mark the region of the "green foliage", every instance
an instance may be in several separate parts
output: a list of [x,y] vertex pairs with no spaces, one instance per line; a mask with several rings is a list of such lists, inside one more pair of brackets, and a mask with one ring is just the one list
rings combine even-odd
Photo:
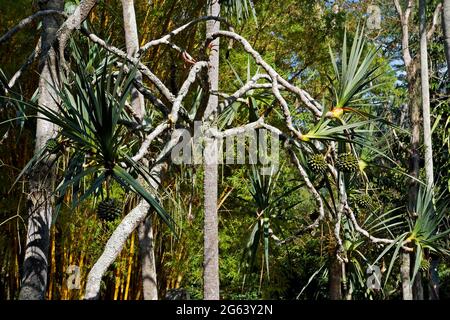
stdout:
[[372,91],[374,86],[368,85],[375,80],[378,66],[372,66],[378,51],[372,48],[363,56],[364,50],[366,45],[364,37],[363,31],[357,30],[348,56],[347,39],[347,34],[345,31],[342,50],[340,58],[338,62],[330,47],[330,55],[336,79],[336,84],[333,84],[332,89],[334,97],[334,108],[347,108],[364,105],[365,98],[364,94]]
[[[421,189],[414,212],[404,210],[408,197],[411,128],[406,105],[411,101],[401,61],[400,30],[397,14],[391,3],[379,1],[383,16],[381,30],[363,30],[361,26],[369,1],[342,1],[339,13],[323,1],[287,0],[280,5],[268,0],[222,0],[222,15],[236,24],[234,30],[245,36],[262,57],[283,76],[326,106],[324,117],[317,120],[294,94],[282,91],[291,111],[294,125],[304,132],[304,141],[294,143],[288,133],[282,143],[290,144],[324,203],[325,216],[317,229],[303,229],[318,217],[317,202],[305,186],[295,166],[287,160],[275,175],[265,176],[251,166],[222,165],[219,186],[219,230],[221,299],[324,299],[328,298],[329,262],[335,256],[337,245],[334,230],[341,197],[338,186],[342,179],[352,209],[360,226],[373,236],[394,240],[392,244],[375,244],[355,229],[345,211],[340,222],[345,262],[341,289],[353,299],[401,299],[401,285],[398,274],[402,244],[414,252],[414,273],[427,272],[432,255],[439,254],[442,299],[449,295],[448,240],[448,210],[445,205],[450,187],[449,86],[440,28],[429,42],[431,103],[434,123],[433,141],[436,182],[435,194],[444,194],[443,198],[433,200],[429,191]],[[51,160],[57,170],[56,207],[60,212],[54,228],[55,252],[50,255],[55,272],[50,277],[55,298],[80,299],[81,293],[64,293],[64,269],[70,264],[84,264],[83,279],[101,253],[107,240],[120,221],[120,216],[134,206],[139,196],[147,200],[162,219],[153,219],[160,298],[169,289],[185,287],[193,299],[202,299],[203,227],[203,170],[198,166],[170,166],[161,185],[162,192],[156,199],[146,187],[150,178],[147,168],[130,160],[145,136],[164,115],[148,103],[145,124],[137,131],[133,119],[125,110],[135,71],[129,64],[130,73],[119,67],[123,62],[75,34],[67,50],[71,70],[58,80],[57,98],[61,112],[54,112],[36,104],[37,66],[30,67],[0,106],[0,251],[0,298],[14,296],[20,276],[21,249],[26,231],[26,200],[22,192],[30,169],[36,162]],[[141,45],[204,13],[208,1],[166,0],[151,3],[135,1]],[[270,90],[257,89],[250,92],[221,112],[218,124],[220,129],[243,125],[264,115],[266,122],[286,132],[283,116]],[[140,267],[136,244],[129,239],[121,255],[103,278],[101,298],[108,299],[125,290],[126,277],[131,276],[129,298],[140,298]],[[220,90],[224,95],[233,93],[254,75],[263,72],[239,45],[221,41]],[[152,47],[140,60],[176,94],[190,69],[168,46]],[[1,95],[5,95],[5,86],[34,47],[38,22],[15,35],[10,44],[0,47]],[[108,43],[124,48],[121,1],[100,1],[86,25]],[[58,134],[33,156],[34,116],[38,112],[61,128]],[[200,24],[173,38],[172,42],[198,59],[203,51],[204,24]],[[0,29],[1,35],[32,9],[19,0],[0,7],[0,16],[5,17]],[[197,88],[188,94],[183,104],[193,121],[204,100],[203,78]],[[366,286],[366,268],[375,264],[383,268],[383,291],[368,290]],[[417,30],[413,14],[410,46],[414,56],[418,50]],[[169,134],[151,145],[149,160],[158,154]],[[170,108],[170,104],[145,80],[145,86]],[[113,221],[103,221],[95,214],[100,207],[104,217]],[[329,166],[346,173],[336,178]],[[435,0],[428,8],[427,17],[431,20]],[[279,159],[290,159],[282,147]],[[119,210],[112,199],[124,200]],[[182,121],[176,126],[189,125],[189,121]]]
[[[68,78],[61,78],[61,88],[53,86],[58,95],[59,110],[55,111],[43,106],[22,101],[24,106],[34,111],[40,112],[42,118],[60,127],[59,135],[66,145],[72,148],[68,168],[55,191],[58,196],[56,211],[56,215],[68,190],[72,185],[72,197],[75,205],[84,200],[93,194],[97,195],[102,193],[102,185],[106,184],[107,194],[109,194],[109,179],[113,178],[127,190],[132,191],[141,196],[152,206],[163,221],[173,228],[171,217],[161,206],[158,202],[129,172],[137,172],[149,182],[149,173],[142,165],[134,161],[129,154],[131,146],[136,142],[122,123],[125,104],[129,96],[132,82],[135,76],[135,69],[127,74],[122,67],[117,75],[111,70],[108,59],[101,60],[101,69],[92,73],[89,68],[92,64],[92,59],[86,61],[77,47],[73,44],[75,71],[69,74]],[[89,176],[93,177],[91,186],[82,193],[79,187],[80,181]],[[21,173],[26,172],[30,166],[40,159],[43,152],[48,149],[46,145],[30,162]],[[123,162],[128,170],[122,168]],[[54,79],[53,83],[59,83]]]
[[[392,270],[395,261],[402,247],[405,246],[412,249],[415,257],[413,267],[413,274],[412,278],[414,279],[422,264],[422,260],[426,258],[428,254],[438,255],[444,257],[450,254],[448,247],[448,235],[450,231],[447,225],[447,216],[448,198],[438,198],[435,205],[433,201],[433,191],[430,189],[425,189],[421,187],[418,194],[416,203],[414,208],[414,212],[410,213],[407,219],[409,230],[400,234],[392,244],[388,245],[384,251],[376,259],[375,263],[383,257],[389,250],[394,249],[385,282],[386,283]],[[440,227],[445,227],[443,231]]]

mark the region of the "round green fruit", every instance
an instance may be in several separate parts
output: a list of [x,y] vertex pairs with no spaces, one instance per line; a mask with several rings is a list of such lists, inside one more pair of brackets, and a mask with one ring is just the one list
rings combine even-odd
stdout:
[[344,154],[339,154],[336,163],[336,167],[339,171],[346,172],[356,172],[359,168],[359,163],[357,159],[353,154],[349,153],[342,153]]
[[325,158],[320,154],[315,154],[309,158],[308,163],[309,166],[314,173],[325,173],[328,167]]
[[97,215],[101,220],[108,221],[113,221],[122,214],[122,210],[120,202],[115,199],[105,199],[98,204],[97,211]]

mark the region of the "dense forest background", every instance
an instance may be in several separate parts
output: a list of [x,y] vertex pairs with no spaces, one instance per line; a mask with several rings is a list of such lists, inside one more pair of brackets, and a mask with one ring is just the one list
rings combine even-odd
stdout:
[[[350,1],[301,0],[255,1],[221,1],[221,15],[233,25],[233,31],[246,39],[267,64],[296,87],[306,90],[316,102],[332,112],[340,108],[344,115],[332,114],[329,123],[309,112],[300,98],[291,92],[283,91],[295,129],[311,133],[311,138],[291,143],[295,151],[284,146],[296,136],[285,122],[281,100],[263,88],[252,90],[232,103],[228,111],[218,115],[220,129],[238,127],[256,120],[264,113],[266,122],[281,130],[286,138],[280,141],[279,171],[266,177],[251,165],[218,164],[217,198],[220,299],[403,299],[408,281],[415,299],[431,299],[433,276],[439,276],[439,299],[450,298],[449,230],[448,211],[450,183],[450,134],[449,77],[442,17],[444,1],[428,0],[425,12],[428,37],[427,52],[433,171],[433,189],[428,189],[422,105],[419,1],[369,0]],[[0,45],[0,196],[0,299],[18,299],[23,278],[30,210],[29,173],[20,174],[35,154],[38,104],[41,72],[40,60],[30,56],[42,35],[44,24],[37,18]],[[55,215],[49,230],[48,265],[45,299],[84,299],[89,273],[104,251],[108,241],[123,219],[139,202],[142,195],[122,187],[119,180],[101,186],[73,206],[77,191],[56,194],[59,213]],[[173,221],[173,229],[152,208],[149,212],[156,277],[158,299],[176,295],[198,299],[204,298],[204,264],[205,166],[192,164],[168,164],[155,197],[160,205]],[[160,38],[178,27],[207,14],[208,2],[185,0],[134,0],[139,46]],[[102,278],[98,298],[114,300],[144,299],[143,259],[146,255],[137,228],[131,234]],[[97,72],[117,73],[125,62],[92,41],[81,30],[73,30],[64,52],[71,74],[96,77]],[[221,38],[219,56],[219,102],[224,101],[263,69],[237,41]],[[193,65],[186,56],[167,45],[153,46],[138,58],[175,96],[179,93]],[[127,51],[121,0],[99,0],[83,23],[83,27],[120,50]],[[372,57],[357,95],[340,105],[342,80],[336,73],[342,66],[344,47],[350,48],[359,39],[365,39],[357,65],[366,57]],[[46,1],[0,0],[0,36],[46,5]],[[134,155],[147,134],[167,117],[146,97],[144,122],[150,131],[125,131],[122,144],[130,156]],[[206,23],[200,22],[169,40],[199,62],[204,55]],[[56,178],[51,183],[55,191],[71,168],[77,147],[64,137],[55,139],[62,145],[52,165]],[[205,104],[205,82],[199,77],[184,98],[183,106],[190,114]],[[98,215],[98,206],[103,198],[103,188],[122,203],[118,217],[107,222]],[[405,31],[395,1],[406,11],[408,3],[414,3],[406,28],[412,62],[405,68]],[[166,133],[153,141],[146,157],[150,164],[158,156],[170,135]],[[338,152],[357,156],[357,168],[338,167]],[[368,287],[368,267],[378,266],[381,277],[380,287]],[[145,75],[141,79],[144,86],[170,108],[174,104],[158,93],[155,85]],[[81,178],[76,190],[88,190],[98,176]],[[28,64],[12,88],[8,88],[8,82],[28,59]],[[70,15],[80,1],[64,2],[65,12]],[[410,168],[415,155],[419,167],[416,181]],[[414,127],[414,105],[420,106],[420,114]],[[414,128],[420,129],[420,141],[414,146]],[[316,194],[324,204],[324,218],[320,214]],[[303,168],[313,187],[308,186],[298,168]],[[411,183],[419,190],[411,201]],[[320,131],[318,123],[336,130]],[[360,224],[356,228],[347,205]],[[324,156],[330,166],[321,167]],[[75,275],[76,288],[69,286]],[[405,260],[408,255],[408,264],[405,278]],[[229,30],[222,20],[221,29]],[[318,226],[307,229],[316,220]]]

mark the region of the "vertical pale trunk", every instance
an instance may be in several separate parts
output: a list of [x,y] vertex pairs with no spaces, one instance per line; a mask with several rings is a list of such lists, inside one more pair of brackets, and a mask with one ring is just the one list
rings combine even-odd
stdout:
[[[420,131],[420,108],[418,100],[418,81],[417,83],[418,71],[416,62],[411,56],[409,41],[409,24],[411,15],[414,9],[415,0],[408,0],[404,11],[399,0],[393,0],[401,22],[402,38],[401,42],[402,48],[402,56],[405,66],[406,75],[408,86],[409,106],[411,130],[411,148],[409,169],[409,173],[412,177],[417,179],[419,175],[419,167],[420,157],[419,153]],[[411,300],[413,296],[410,275],[410,258],[409,253],[404,252],[401,264],[401,272],[403,300]],[[408,192],[408,208],[410,212],[413,212],[415,206],[418,193],[418,184],[415,179],[411,179]]]
[[141,260],[142,270],[143,294],[144,300],[158,300],[157,279],[156,267],[154,249],[154,240],[153,233],[152,216],[148,216],[145,220],[139,224],[138,229],[139,241],[139,248]]
[[[50,157],[47,161],[43,161],[36,166],[30,176],[30,192],[28,198],[28,224],[24,262],[19,299],[24,300],[41,300],[45,298],[48,274],[48,255],[50,239],[50,233],[53,211],[51,198],[52,188],[52,182],[54,175],[51,164],[54,159]],[[56,97],[51,85],[56,77],[58,70],[55,50],[52,45],[61,22],[54,16],[46,16],[42,22],[42,55],[40,60],[39,105],[45,106],[53,110],[57,110]],[[35,152],[41,149],[49,138],[54,136],[57,128],[48,121],[37,119]],[[49,0],[39,9],[63,10],[64,0]]]
[[[125,36],[127,55],[134,56],[139,49],[139,44],[137,26],[134,5],[134,0],[122,0],[123,15]],[[145,114],[145,104],[143,95],[139,93],[137,89],[133,87],[131,90],[132,100],[132,105],[135,112],[138,117],[142,120]],[[136,77],[137,80],[142,81],[142,74],[139,72],[137,72]]]
[[442,24],[444,38],[445,52],[447,61],[447,65],[448,69],[447,71],[450,80],[450,0],[443,0]]
[[[147,217],[138,227],[140,255],[141,259],[141,267],[143,283],[143,294],[144,300],[158,300],[157,290],[156,271],[153,243],[153,233],[151,217]],[[139,49],[139,44],[136,18],[133,0],[122,0],[123,17],[127,54],[133,57]],[[137,89],[133,87],[131,90],[131,103],[134,111],[141,121],[144,117],[145,113],[145,103],[143,95],[139,93]],[[142,81],[142,74],[137,72],[136,77],[138,81]]]
[[[425,167],[427,187],[431,189],[434,187],[433,153],[432,148],[431,116],[430,108],[429,85],[429,76],[427,42],[426,11],[426,0],[420,0],[419,4],[420,26],[420,52],[421,74],[421,86],[422,96],[423,118],[424,143],[425,153]],[[439,277],[436,270],[432,268],[430,269],[429,290],[429,298],[434,300],[439,298]],[[434,263],[438,263],[437,259]]]
[[400,269],[400,274],[401,276],[403,300],[413,300],[412,286],[411,282],[410,273],[410,254],[407,252],[403,252],[402,255],[402,259]]
[[[419,170],[420,156],[419,152],[420,134],[420,107],[418,99],[418,85],[417,72],[415,66],[410,68],[415,70],[413,71],[409,71],[409,75],[407,76],[408,82],[408,90],[410,105],[411,136],[411,153],[409,173],[412,177],[418,179],[419,175]],[[409,203],[408,207],[411,212],[414,210],[418,193],[418,184],[416,180],[411,179],[410,183],[409,194]]]
[[[418,92],[419,87],[417,71],[417,66],[411,64],[408,79],[408,92],[410,97],[411,131],[412,129],[411,138],[411,147],[410,170],[409,174],[413,177],[417,179],[419,178],[420,162],[420,155],[419,151],[420,143],[420,106]],[[405,279],[405,283],[403,285],[403,296],[404,300],[410,300],[410,296],[414,296],[418,298],[423,297],[423,289],[420,275],[416,276],[413,284],[410,282],[410,276],[401,279]],[[409,207],[410,212],[414,212],[418,194],[419,186],[417,180],[411,179],[409,190],[408,209]],[[407,260],[404,256],[403,262],[407,263],[409,272],[411,273],[410,264],[411,256]],[[407,269],[406,265],[401,267],[405,269]],[[410,254],[408,253],[404,253],[405,256]]]
[[425,151],[425,163],[426,179],[428,188],[433,188],[434,183],[433,172],[433,161],[431,123],[430,107],[429,86],[428,56],[427,45],[426,11],[426,0],[420,0],[419,4],[420,24],[420,47],[421,81],[422,102],[423,118],[424,143]]
[[[213,138],[209,138],[205,140],[204,185],[204,254],[204,259],[203,263],[204,271],[203,278],[204,284],[204,300],[219,300],[220,296],[219,291],[219,263],[218,240],[218,214],[217,209],[218,187],[218,164],[217,141]],[[209,66],[208,73],[210,94],[204,118],[208,123],[212,124],[217,117],[218,105],[218,96],[210,92],[218,91],[219,73],[219,39],[215,39],[211,44],[212,48],[209,58]],[[219,16],[220,12],[220,7],[219,0],[212,0],[208,8],[208,15],[213,16]],[[206,33],[209,34],[219,31],[221,24],[217,21],[207,21]]]

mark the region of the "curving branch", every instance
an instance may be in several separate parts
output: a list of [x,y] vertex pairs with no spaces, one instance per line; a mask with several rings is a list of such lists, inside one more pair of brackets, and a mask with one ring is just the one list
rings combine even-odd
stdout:
[[214,16],[203,16],[179,27],[175,29],[169,33],[158,39],[153,40],[147,43],[141,47],[137,54],[137,58],[140,56],[151,47],[163,44],[172,46],[174,45],[170,43],[170,39],[185,30],[192,27],[200,22],[212,20],[218,21],[222,22],[227,25],[232,29],[231,24],[225,19],[220,17]]
[[427,40],[430,41],[433,36],[435,32],[436,28],[440,21],[439,22],[440,15],[443,9],[443,7],[442,3],[438,3],[438,4],[435,9],[433,15],[433,17],[431,25],[427,32]]
[[162,82],[159,78],[150,71],[150,69],[140,62],[137,58],[129,56],[128,54],[114,46],[108,44],[102,39],[97,36],[86,29],[82,27],[81,32],[86,36],[93,42],[99,45],[108,51],[129,62],[137,66],[139,70],[144,75],[151,81],[165,98],[173,104],[175,97],[172,93]]
[[168,117],[170,122],[173,124],[176,124],[178,120],[178,116],[181,105],[183,100],[187,94],[191,85],[195,82],[198,73],[204,68],[208,68],[208,63],[205,61],[201,61],[194,64],[189,73],[187,78],[181,87],[177,96],[174,100],[171,112]]
[[113,263],[121,251],[129,236],[145,218],[151,206],[145,200],[141,200],[137,206],[129,213],[125,217],[114,231],[106,244],[103,252],[90,271],[87,278],[85,294],[84,299],[90,300],[97,299],[100,291],[101,280],[108,267]]
[[220,131],[215,128],[211,128],[206,131],[206,136],[214,136],[215,138],[222,139],[230,136],[241,135],[242,135],[248,132],[252,132],[254,130],[259,128],[263,128],[264,124],[264,117],[260,117],[257,121],[252,122],[245,125],[228,129],[224,131]]
[[146,138],[142,144],[138,152],[132,158],[132,160],[136,161],[136,162],[142,159],[147,153],[150,146],[154,139],[155,139],[171,126],[166,122],[168,121],[164,121],[164,122],[158,125]]
[[285,87],[286,89],[299,96],[301,100],[312,113],[317,117],[321,117],[323,108],[318,102],[311,98],[311,96],[301,89],[291,84],[285,79],[278,74],[268,63],[263,60],[261,56],[250,44],[246,39],[232,31],[219,31],[212,34],[208,35],[206,40],[206,44],[208,44],[218,37],[225,37],[230,38],[238,42],[243,46],[244,50],[250,54],[258,65],[260,65],[268,74],[272,80],[272,83],[279,83]]
[[303,229],[304,231],[318,227],[321,220],[323,220],[325,216],[324,204],[322,199],[320,195],[310,180],[306,171],[302,166],[295,153],[292,149],[289,149],[289,152],[293,161],[296,166],[306,185],[310,192],[313,196],[316,202],[319,207],[319,215],[315,221],[310,225]]
[[[223,102],[219,104],[219,111],[221,112],[232,104],[237,100],[244,96],[248,91],[252,90],[260,79],[265,79],[271,81],[271,79],[269,75],[265,74],[255,74],[250,80],[231,95],[225,98],[224,102]],[[272,85],[267,83],[268,89],[272,87]]]
[[17,81],[23,74],[26,70],[35,60],[40,54],[41,50],[41,39],[39,39],[37,44],[35,48],[31,54],[29,56],[25,62],[20,68],[13,76],[8,83],[8,87],[9,89],[13,88]]
[[[149,204],[145,200],[141,200],[136,207],[125,216],[113,233],[106,244],[103,252],[90,271],[87,278],[85,294],[84,299],[91,300],[98,299],[100,290],[101,279],[108,268],[116,259],[120,253],[128,238],[132,233],[146,217],[150,208]],[[181,130],[175,130],[174,134],[157,158],[150,172],[152,179],[150,179],[151,189],[155,195],[160,185],[161,174],[168,164],[163,160],[170,152],[174,146],[179,140],[181,136]]]
[[60,60],[62,65],[65,66],[64,54],[64,50],[71,34],[75,30],[79,30],[83,22],[85,21],[92,10],[97,4],[100,0],[82,0],[71,15],[67,19],[62,25],[56,34],[56,39],[58,39],[59,53]]
[[9,30],[1,37],[0,38],[0,45],[7,41],[18,32],[36,20],[37,20],[46,16],[51,15],[59,15],[64,17],[68,16],[63,12],[56,10],[41,10],[30,16],[22,20],[15,26]]

